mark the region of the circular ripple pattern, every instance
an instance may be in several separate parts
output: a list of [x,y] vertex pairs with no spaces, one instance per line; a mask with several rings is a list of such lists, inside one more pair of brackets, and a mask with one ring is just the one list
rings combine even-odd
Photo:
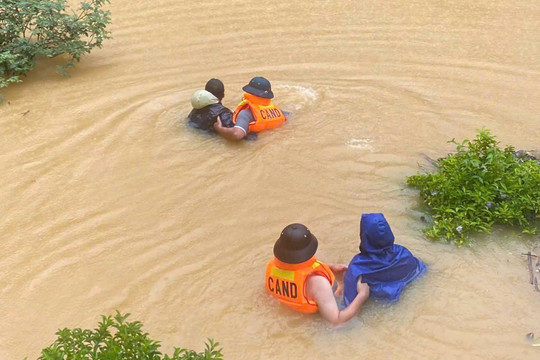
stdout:
[[[227,359],[331,358],[468,359],[533,359],[539,355],[524,339],[525,333],[539,333],[537,312],[538,296],[529,285],[526,260],[520,255],[531,247],[516,234],[499,228],[488,237],[478,237],[473,248],[464,249],[423,239],[416,192],[405,187],[405,177],[417,173],[425,155],[438,159],[454,149],[447,141],[474,137],[477,128],[488,127],[501,142],[525,149],[538,149],[540,101],[540,3],[532,0],[505,2],[456,0],[434,4],[423,1],[314,1],[275,2],[210,0],[205,2],[116,0],[111,4],[113,38],[79,63],[68,80],[53,73],[58,60],[41,60],[25,82],[3,91],[6,101],[0,108],[3,139],[0,143],[0,199],[2,244],[0,250],[1,359],[34,358],[54,339],[55,330],[65,327],[94,328],[100,314],[129,311],[169,353],[174,346],[201,349],[206,336],[221,342]],[[304,222],[320,240],[319,257],[325,261],[347,263],[358,247],[358,222],[362,212],[385,212],[399,243],[405,245],[429,265],[428,275],[408,288],[399,303],[388,307],[370,302],[350,324],[332,330],[320,318],[296,314],[275,303],[263,291],[264,268],[281,229],[290,222]],[[291,114],[286,126],[260,135],[257,141],[232,144],[184,126],[192,93],[213,76],[225,81],[225,105],[233,109],[242,97],[242,87],[254,76],[266,76],[272,83],[276,103]]]

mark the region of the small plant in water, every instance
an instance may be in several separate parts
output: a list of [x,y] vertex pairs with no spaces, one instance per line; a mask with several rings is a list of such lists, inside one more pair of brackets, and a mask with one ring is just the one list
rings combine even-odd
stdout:
[[437,161],[438,172],[414,175],[407,178],[407,184],[420,190],[422,202],[429,207],[433,218],[433,225],[423,231],[431,239],[443,238],[453,240],[459,246],[467,243],[467,235],[473,232],[490,233],[493,224],[518,225],[525,234],[537,234],[536,218],[540,211],[540,166],[537,160],[518,157],[512,145],[500,150],[497,142],[487,129],[481,129],[473,141],[465,140],[459,143],[454,140],[449,142],[456,144],[457,152]]
[[138,321],[131,322],[125,321],[130,314],[123,315],[119,312],[114,316],[102,316],[102,320],[94,331],[87,329],[83,330],[79,328],[73,329],[62,329],[57,332],[58,338],[53,344],[43,350],[38,360],[136,360],[222,360],[223,356],[217,342],[209,338],[204,351],[199,353],[195,351],[182,348],[175,348],[172,356],[166,355],[162,356],[159,342],[149,338],[148,334],[142,331],[142,323]]

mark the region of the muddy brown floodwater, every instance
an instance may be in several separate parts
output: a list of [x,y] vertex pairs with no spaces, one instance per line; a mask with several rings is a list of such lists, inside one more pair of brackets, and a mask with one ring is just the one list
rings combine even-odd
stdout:
[[[130,312],[169,354],[174,345],[200,350],[208,336],[222,343],[226,359],[539,359],[540,350],[524,340],[529,331],[540,335],[539,295],[529,283],[525,253],[538,241],[538,237],[523,238],[516,232],[498,229],[488,237],[477,237],[474,247],[458,249],[452,244],[428,242],[422,234],[417,192],[405,186],[405,177],[416,173],[424,161],[421,154],[438,159],[454,149],[447,140],[473,138],[478,128],[488,127],[501,143],[523,149],[540,148],[540,3],[536,0],[371,1],[235,1],[111,0],[113,38],[82,60],[66,79],[55,74],[55,62],[42,60],[25,81],[4,91],[6,102],[0,108],[0,211],[0,312],[0,359],[36,358],[54,339],[57,328],[95,328],[101,313]],[[339,329],[332,329],[317,316],[298,315],[279,305],[264,293],[264,268],[281,229],[292,221],[305,223],[319,239],[319,257],[328,262],[348,262],[358,247],[358,222],[362,212],[384,212],[400,244],[407,246],[430,267],[425,277],[408,288],[399,303],[386,307],[370,301],[353,321]],[[260,135],[257,141],[234,144],[185,128],[184,119],[190,109],[190,95],[211,77],[219,77],[226,85],[225,105],[233,108],[242,97],[241,87],[258,74],[272,80],[276,103],[293,114],[287,126]]]

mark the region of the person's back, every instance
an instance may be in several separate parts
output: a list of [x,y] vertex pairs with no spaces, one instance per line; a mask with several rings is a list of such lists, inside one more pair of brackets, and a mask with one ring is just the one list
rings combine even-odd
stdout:
[[197,90],[193,95],[191,101],[193,109],[188,116],[188,124],[193,127],[199,129],[212,132],[214,131],[214,124],[219,117],[222,124],[226,128],[234,126],[232,120],[232,111],[222,105],[221,101],[224,96],[224,85],[219,79],[212,79],[207,82],[204,90]]
[[426,267],[424,263],[413,256],[408,249],[400,245],[394,244],[394,236],[383,214],[362,214],[360,226],[360,253],[354,256],[349,265],[344,278],[344,300],[347,305],[356,295],[356,281],[360,276],[370,287],[370,296],[375,299],[391,302],[398,300],[404,288],[411,282],[426,271]]

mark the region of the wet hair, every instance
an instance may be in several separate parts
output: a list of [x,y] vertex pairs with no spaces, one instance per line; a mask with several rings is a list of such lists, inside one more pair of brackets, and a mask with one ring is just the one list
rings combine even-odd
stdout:
[[212,78],[207,82],[205,86],[205,90],[211,93],[219,99],[220,102],[223,99],[224,95],[224,85],[222,81],[218,79],[214,78]]

